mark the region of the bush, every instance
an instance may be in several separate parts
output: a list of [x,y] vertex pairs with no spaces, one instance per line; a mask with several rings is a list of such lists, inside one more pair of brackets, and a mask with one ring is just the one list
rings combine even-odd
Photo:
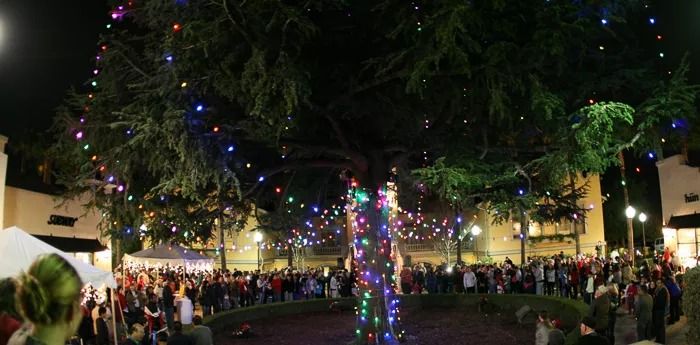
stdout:
[[688,320],[687,335],[686,333],[687,344],[700,344],[700,265],[686,272],[684,276],[683,305],[683,310]]

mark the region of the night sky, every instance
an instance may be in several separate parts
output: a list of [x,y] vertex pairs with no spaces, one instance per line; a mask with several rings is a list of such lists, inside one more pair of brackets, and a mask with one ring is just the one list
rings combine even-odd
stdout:
[[17,136],[29,129],[41,131],[49,127],[55,109],[60,103],[68,88],[72,86],[80,86],[89,76],[97,48],[98,34],[109,21],[109,10],[105,0],[78,0],[60,1],[38,0],[0,0],[0,20],[4,28],[4,39],[0,44],[0,133],[11,138]]
[[[97,47],[98,35],[105,30],[105,25],[110,22],[107,0],[78,0],[60,1],[38,0],[0,0],[0,19],[5,29],[4,42],[0,42],[0,133],[10,137],[19,135],[28,129],[41,131],[49,127],[54,110],[60,103],[67,89],[72,86],[79,87],[90,76]],[[664,34],[664,42],[660,46],[666,57],[664,63],[671,67],[675,66],[684,52],[689,51],[693,60],[692,73],[694,81],[700,79],[700,1],[694,0],[655,1],[663,6],[652,14],[657,18],[658,29]]]

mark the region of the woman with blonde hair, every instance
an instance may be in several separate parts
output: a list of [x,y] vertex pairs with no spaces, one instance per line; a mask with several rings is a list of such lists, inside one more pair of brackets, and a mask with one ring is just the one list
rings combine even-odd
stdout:
[[18,289],[16,293],[17,306],[24,319],[32,324],[33,328],[22,327],[8,344],[20,345],[22,340],[26,338],[25,345],[62,345],[75,334],[82,319],[80,307],[80,301],[82,282],[76,270],[68,261],[56,254],[47,254],[37,258],[27,271],[18,277]]

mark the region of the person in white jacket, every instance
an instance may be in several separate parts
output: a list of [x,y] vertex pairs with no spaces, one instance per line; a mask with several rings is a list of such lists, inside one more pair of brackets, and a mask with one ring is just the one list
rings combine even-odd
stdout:
[[330,287],[331,298],[337,298],[339,297],[338,292],[338,284],[335,275],[333,275],[330,280],[329,289]]
[[595,282],[595,276],[592,272],[588,277],[586,283],[586,287],[584,297],[584,301],[585,303],[590,305],[592,302],[592,296],[595,291],[594,280]]
[[476,284],[477,280],[475,275],[472,271],[470,267],[467,267],[463,277],[463,284],[465,289],[465,293],[476,293]]

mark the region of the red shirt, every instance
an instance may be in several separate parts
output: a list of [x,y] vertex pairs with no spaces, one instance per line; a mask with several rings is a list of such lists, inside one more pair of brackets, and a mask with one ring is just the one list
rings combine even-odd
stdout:
[[638,292],[637,290],[637,286],[633,284],[629,284],[631,285],[628,285],[627,292],[628,298],[629,298],[633,301]]
[[271,286],[274,293],[281,293],[282,291],[282,280],[273,278],[271,282]]
[[579,272],[577,271],[572,271],[568,274],[570,274],[570,284],[576,286],[579,284]]
[[117,304],[115,304],[115,321],[118,322],[122,322],[123,320],[122,316],[124,312],[123,310],[127,305],[126,299],[125,295],[124,295],[120,293],[119,292],[117,300]]
[[0,313],[0,345],[6,345],[9,339],[15,331],[16,331],[21,327],[21,323],[6,313],[2,312],[4,313]]

